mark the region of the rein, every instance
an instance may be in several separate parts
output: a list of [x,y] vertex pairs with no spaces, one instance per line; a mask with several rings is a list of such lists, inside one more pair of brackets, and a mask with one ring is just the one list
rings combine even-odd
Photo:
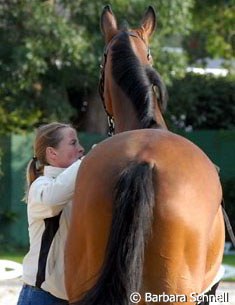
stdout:
[[[114,130],[115,123],[114,125],[114,120],[113,116],[109,113],[105,104],[104,93],[105,72],[105,67],[106,65],[108,52],[110,48],[111,43],[121,34],[124,33],[122,32],[114,36],[105,48],[104,50],[102,62],[100,65],[100,75],[99,88],[99,92],[103,105],[105,111],[107,115],[108,121],[108,136],[112,136],[114,134]],[[139,38],[143,41],[147,48],[147,58],[149,61],[151,56],[150,49],[146,44],[144,40],[139,36],[133,32],[125,32],[127,34],[130,36],[137,38]]]
[[224,219],[224,220],[228,234],[232,243],[232,244],[235,249],[235,237],[230,221],[225,209],[225,203],[223,198],[222,203],[222,208]]

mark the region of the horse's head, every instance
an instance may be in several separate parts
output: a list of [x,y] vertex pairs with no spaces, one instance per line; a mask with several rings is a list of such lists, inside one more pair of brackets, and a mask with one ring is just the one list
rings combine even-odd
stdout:
[[104,53],[103,63],[101,67],[100,93],[106,111],[110,117],[114,118],[115,124],[115,132],[119,132],[132,129],[159,127],[166,127],[165,123],[161,114],[165,104],[166,92],[165,87],[158,73],[152,67],[152,60],[149,48],[149,37],[153,34],[156,24],[156,16],[153,8],[150,6],[144,14],[140,27],[135,29],[118,28],[116,19],[110,7],[106,5],[101,16],[101,29],[104,36],[106,45]]

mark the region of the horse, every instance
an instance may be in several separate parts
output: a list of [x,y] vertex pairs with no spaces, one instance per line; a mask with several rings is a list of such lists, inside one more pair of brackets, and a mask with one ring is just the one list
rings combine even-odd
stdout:
[[114,135],[97,144],[85,157],[78,172],[71,215],[71,219],[65,251],[65,283],[70,305],[110,305],[149,304],[156,301],[160,304],[196,304],[209,304],[206,300],[197,298],[214,292],[221,277],[220,269],[224,247],[224,224],[221,206],[222,194],[221,184],[215,165],[199,147],[185,138],[168,130],[163,117],[167,96],[164,84],[159,74],[155,71],[149,49],[149,40],[156,28],[156,15],[153,7],[148,7],[138,29],[118,28],[116,17],[109,6],[105,6],[101,15],[101,28],[105,41],[105,48],[99,88],[110,123],[110,128]]

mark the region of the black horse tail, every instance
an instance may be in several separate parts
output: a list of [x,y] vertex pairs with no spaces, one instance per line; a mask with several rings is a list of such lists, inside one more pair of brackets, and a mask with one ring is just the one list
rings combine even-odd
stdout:
[[106,256],[99,277],[95,286],[88,291],[80,301],[73,304],[76,305],[125,305],[132,304],[130,297],[131,293],[140,291],[140,286],[141,288],[145,246],[151,231],[155,198],[154,188],[155,172],[155,167],[146,162],[132,162],[123,170],[116,186],[112,221],[109,238],[106,251]]

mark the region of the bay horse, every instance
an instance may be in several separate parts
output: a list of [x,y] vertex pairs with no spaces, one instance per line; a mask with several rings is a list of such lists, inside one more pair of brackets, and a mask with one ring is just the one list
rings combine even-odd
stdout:
[[[87,154],[82,163],[77,176],[71,220],[65,252],[65,282],[70,304],[83,305],[110,305],[149,304],[157,300],[159,304],[199,304],[201,300],[194,297],[215,289],[220,278],[220,269],[224,247],[224,224],[221,206],[222,190],[219,177],[215,166],[201,149],[185,138],[169,131],[163,119],[166,97],[166,90],[159,74],[153,69],[151,56],[149,50],[149,39],[155,30],[156,20],[154,9],[149,7],[143,17],[140,28],[134,29],[118,28],[117,21],[110,7],[106,5],[101,16],[101,28],[106,44],[101,75],[100,90],[106,112],[115,124],[115,135],[100,143]],[[201,304],[209,304],[203,299]]]

